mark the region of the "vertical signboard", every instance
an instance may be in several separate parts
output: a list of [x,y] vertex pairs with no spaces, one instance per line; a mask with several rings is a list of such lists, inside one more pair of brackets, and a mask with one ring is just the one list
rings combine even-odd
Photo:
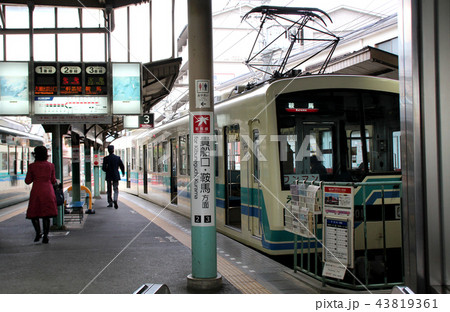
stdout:
[[113,94],[112,96],[113,114],[141,115],[141,63],[112,63],[112,74]]
[[0,115],[29,115],[29,79],[28,80],[29,75],[28,62],[0,62]]
[[325,264],[324,266],[323,275],[343,280],[347,267],[352,268],[354,264],[353,239],[353,226],[354,204],[353,187],[329,186],[324,186],[323,199],[324,204],[323,213],[324,239],[324,247],[323,252]]
[[211,161],[213,148],[213,112],[201,111],[203,112],[191,112],[192,116],[191,121],[192,137],[191,141],[193,150],[191,170],[194,176],[191,187],[191,221],[193,226],[215,226],[215,186],[214,165]]

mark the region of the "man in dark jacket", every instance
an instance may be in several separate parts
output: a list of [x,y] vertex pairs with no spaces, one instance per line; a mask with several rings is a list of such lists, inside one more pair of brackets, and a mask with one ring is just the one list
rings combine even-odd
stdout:
[[[120,179],[119,170],[120,167],[123,177],[125,172],[123,163],[120,157],[114,154],[114,148],[113,144],[108,146],[109,155],[103,158],[102,170],[107,173],[105,179],[107,183],[107,193],[108,207],[112,207],[114,202],[114,208],[117,209],[118,205],[117,203],[119,191],[118,187]],[[112,188],[114,191],[114,201],[112,198]]]

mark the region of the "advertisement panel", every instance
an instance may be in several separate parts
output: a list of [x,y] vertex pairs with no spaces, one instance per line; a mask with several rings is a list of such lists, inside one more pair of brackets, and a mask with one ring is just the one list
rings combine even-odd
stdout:
[[29,115],[29,75],[28,62],[0,62],[0,115]]
[[141,115],[141,64],[139,63],[113,63],[112,68],[113,94],[112,98],[113,106],[113,114]]

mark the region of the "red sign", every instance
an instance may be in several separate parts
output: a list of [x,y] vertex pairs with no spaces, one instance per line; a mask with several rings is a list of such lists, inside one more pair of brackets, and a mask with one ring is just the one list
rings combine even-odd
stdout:
[[94,166],[99,166],[99,158],[98,154],[94,154]]
[[211,127],[210,115],[194,115],[193,118],[193,132],[194,134],[199,133],[210,133]]
[[326,186],[325,188],[325,192],[334,193],[338,193],[351,194],[351,188],[345,187],[330,187]]
[[320,110],[316,108],[286,108],[287,113],[288,112],[295,113],[316,113]]

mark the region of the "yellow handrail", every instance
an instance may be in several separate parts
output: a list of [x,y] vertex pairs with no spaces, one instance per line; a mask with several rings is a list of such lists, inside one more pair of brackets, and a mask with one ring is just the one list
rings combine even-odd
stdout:
[[[80,188],[81,190],[85,190],[89,195],[90,200],[89,201],[89,205],[88,210],[92,210],[92,194],[90,190],[85,186],[81,185]],[[71,191],[72,190],[72,186],[69,186],[68,190],[67,188],[67,192]]]

